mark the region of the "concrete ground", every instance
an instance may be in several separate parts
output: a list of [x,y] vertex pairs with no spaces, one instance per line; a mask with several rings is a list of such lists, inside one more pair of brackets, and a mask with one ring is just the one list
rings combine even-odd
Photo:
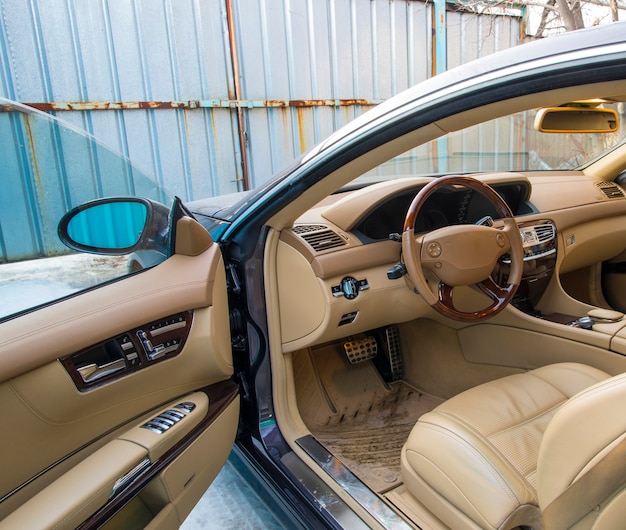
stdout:
[[220,529],[257,530],[263,529],[274,530],[286,528],[268,506],[257,494],[238,471],[233,453],[230,458],[211,486],[206,492],[194,509],[181,526],[181,530]]

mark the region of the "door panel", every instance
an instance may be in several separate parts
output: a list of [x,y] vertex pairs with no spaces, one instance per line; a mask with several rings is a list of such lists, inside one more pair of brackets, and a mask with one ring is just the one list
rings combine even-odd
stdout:
[[[233,383],[221,383],[207,390],[213,399],[203,392],[194,392],[170,403],[147,419],[138,423],[76,465],[0,521],[0,528],[41,528],[72,529],[78,527],[100,527],[117,505],[123,504],[132,495],[139,500],[114,518],[106,527],[141,528],[154,518],[153,527],[160,527],[159,514],[174,512],[178,524],[183,521],[216,476],[231,450],[239,413],[239,400],[220,400],[216,394],[228,388],[230,392],[236,389]],[[144,428],[147,423],[157,425],[158,417],[171,418],[174,412],[180,420],[163,432]],[[165,519],[171,528],[171,515]],[[135,491],[123,489],[131,484]]]
[[65,528],[75,528],[107,502],[109,495],[117,481],[146,460],[148,451],[136,444],[121,440],[113,440],[69,471],[5,518],[0,524],[5,528],[44,528],[48,527]]
[[[219,286],[214,286],[219,267],[224,267],[220,262],[220,252],[217,245],[212,245],[209,249],[198,256],[175,255],[156,267],[88,292],[83,292],[74,297],[0,324],[0,354],[2,361],[0,368],[0,381],[4,381],[67,355],[111,338],[139,326],[186,310],[213,306],[213,296],[221,297],[214,302],[216,306],[227,299]],[[222,343],[229,344],[229,337],[212,338],[220,344],[219,355],[226,355]],[[227,312],[215,318],[228,319]],[[226,284],[223,276],[222,287]]]
[[[228,382],[233,373],[225,274],[219,247],[215,244],[197,256],[176,255],[154,268],[0,324],[0,420],[5,427],[0,444],[0,519],[22,506],[21,513],[58,514],[59,510],[75,514],[66,520],[74,527],[103,504],[101,489],[108,504],[112,477],[119,478],[147,457],[151,468],[126,489],[143,499],[130,504],[147,506],[151,518],[170,504],[181,522],[226,460],[235,436],[238,420],[237,386]],[[161,435],[141,426],[167,408],[186,401],[195,403],[194,411]],[[69,485],[83,481],[91,485],[55,503],[56,511],[27,508],[32,503],[46,502]],[[92,373],[106,369],[106,359],[98,359],[101,352],[113,349],[112,372]],[[135,364],[134,355],[116,357],[120,352],[134,351],[140,360]],[[118,340],[121,336],[134,343],[130,350]],[[193,455],[195,472],[191,474],[188,453]],[[38,519],[37,527],[49,526],[50,521]],[[143,346],[142,337],[151,341],[151,349]],[[84,495],[97,486],[98,494]],[[184,314],[185,324],[174,320]]]

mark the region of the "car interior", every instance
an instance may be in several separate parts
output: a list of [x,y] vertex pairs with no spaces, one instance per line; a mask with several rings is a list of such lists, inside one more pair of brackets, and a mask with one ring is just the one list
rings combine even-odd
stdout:
[[[410,523],[421,528],[539,528],[548,517],[555,528],[615,528],[626,514],[618,501],[623,487],[606,478],[620,472],[604,469],[601,481],[610,485],[582,503],[579,496],[562,495],[571,481],[591,468],[625,436],[626,424],[619,414],[626,361],[625,289],[623,264],[626,260],[626,197],[621,183],[626,176],[626,145],[581,169],[473,172],[470,176],[494,189],[510,209],[520,240],[490,199],[455,181],[419,201],[414,199],[420,190],[443,179],[411,176],[360,185],[354,176],[382,174],[370,169],[437,132],[420,129],[340,169],[331,179],[346,186],[332,195],[320,188],[315,204],[297,204],[274,218],[266,250],[266,295],[270,325],[274,398],[277,421],[295,451],[328,479],[306,446],[312,436],[329,454],[380,496]],[[485,264],[498,288],[486,294],[478,279],[463,275],[486,250],[473,231],[487,218],[511,237],[511,252]],[[520,110],[597,97],[623,102],[626,86],[616,83],[519,98],[514,104]],[[460,224],[460,250],[432,276],[432,259],[441,267],[439,253],[431,254],[432,244],[446,245],[447,226]],[[437,124],[445,131],[459,130],[504,111],[498,104]],[[500,302],[516,262],[521,263],[519,287],[498,312],[488,309]],[[435,290],[441,278],[452,290],[426,297],[423,289]],[[416,227],[409,237],[410,244],[401,235],[408,225]],[[432,306],[443,303],[445,311],[435,311]],[[523,249],[523,256],[514,257],[515,248]]]
[[[503,169],[489,145],[490,168],[481,169],[475,147],[461,145],[442,167],[420,171],[422,146],[458,141],[452,134],[500,117],[600,98],[624,114],[625,82],[590,83],[586,85],[526,95],[479,107],[415,129],[349,161],[307,189],[269,219],[263,232],[262,295],[266,309],[274,421],[294,454],[370,528],[395,526],[379,517],[382,509],[392,512],[403,527],[432,528],[620,528],[626,518],[622,455],[626,424],[621,406],[626,392],[626,219],[626,143],[602,157],[564,166],[511,142],[509,153],[525,161],[521,170]],[[170,528],[180,526],[225,462],[237,434],[241,396],[234,375],[227,269],[221,249],[197,220],[182,214],[175,223],[176,239],[172,255],[157,265],[1,322],[0,415],[12,435],[3,440],[0,482],[0,528],[101,528]],[[379,504],[363,504],[353,486],[363,484]],[[569,132],[565,140],[578,148],[573,159],[585,151]]]

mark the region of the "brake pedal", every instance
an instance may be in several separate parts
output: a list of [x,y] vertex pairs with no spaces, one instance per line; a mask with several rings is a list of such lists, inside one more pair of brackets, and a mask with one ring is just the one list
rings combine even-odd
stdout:
[[370,336],[359,339],[345,342],[343,345],[345,352],[351,364],[354,364],[369,360],[375,357],[378,351],[378,345],[376,339]]

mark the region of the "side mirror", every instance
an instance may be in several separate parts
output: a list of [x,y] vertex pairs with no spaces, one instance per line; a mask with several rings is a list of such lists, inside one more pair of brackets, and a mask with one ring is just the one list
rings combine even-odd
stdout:
[[540,132],[553,133],[609,133],[618,131],[618,115],[615,110],[606,108],[599,108],[569,107],[565,106],[563,107],[543,108],[538,111],[534,123],[534,128]]
[[170,255],[168,238],[169,230],[169,208],[150,200],[132,197],[99,199],[89,202],[71,210],[62,217],[58,227],[59,238],[69,248],[83,252],[111,255],[121,255],[130,253],[139,248],[157,250],[166,257]]

